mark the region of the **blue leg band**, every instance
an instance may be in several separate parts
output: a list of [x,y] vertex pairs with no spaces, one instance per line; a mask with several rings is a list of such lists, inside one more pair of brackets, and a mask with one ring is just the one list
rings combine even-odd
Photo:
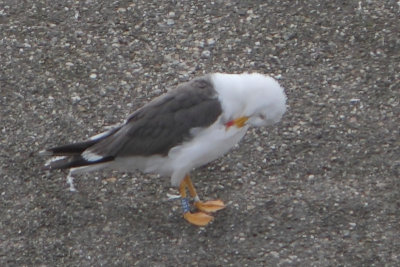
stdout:
[[181,198],[181,201],[183,212],[184,213],[190,212],[189,199],[187,198]]

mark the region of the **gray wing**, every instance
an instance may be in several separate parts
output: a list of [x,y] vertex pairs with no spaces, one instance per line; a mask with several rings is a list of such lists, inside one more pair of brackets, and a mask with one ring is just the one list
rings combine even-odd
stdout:
[[102,157],[147,156],[157,154],[162,155],[166,155],[171,148],[180,144],[191,137],[190,132],[191,128],[203,127],[207,127],[215,122],[222,112],[222,108],[212,84],[208,76],[204,76],[196,79],[184,84],[149,103],[132,114],[127,120],[126,124],[121,127],[117,132],[94,145],[88,149],[90,153],[94,153]]

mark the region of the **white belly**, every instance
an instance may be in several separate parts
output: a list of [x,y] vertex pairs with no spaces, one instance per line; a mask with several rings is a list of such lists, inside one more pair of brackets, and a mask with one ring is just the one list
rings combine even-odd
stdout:
[[218,158],[227,152],[243,138],[249,126],[247,126],[240,128],[233,126],[227,129],[225,126],[217,122],[210,127],[198,133],[194,139],[189,142],[184,143],[180,146],[172,149],[168,156],[171,161],[172,170],[171,181],[172,185],[179,185],[184,176],[193,169],[206,164]]
[[196,168],[206,164],[218,158],[227,152],[243,138],[249,126],[238,128],[234,126],[227,129],[222,123],[216,122],[211,127],[200,130],[195,136],[195,138],[178,146],[171,149],[168,155],[163,157],[158,155],[147,157],[130,157],[116,158],[114,162],[108,166],[109,168],[129,171],[140,170],[151,173],[157,173],[164,176],[171,176],[171,185],[178,186],[183,178],[191,171]]

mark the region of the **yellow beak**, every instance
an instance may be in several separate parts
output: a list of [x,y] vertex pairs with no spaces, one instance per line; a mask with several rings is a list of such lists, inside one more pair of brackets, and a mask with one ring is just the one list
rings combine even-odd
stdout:
[[249,118],[250,117],[243,116],[245,117],[241,117],[234,120],[234,126],[235,124],[238,128],[242,128],[245,124]]
[[228,129],[232,126],[237,126],[235,127],[242,128],[244,125],[245,127],[245,124],[249,118],[250,117],[243,116],[228,122],[227,124],[226,122],[226,129]]

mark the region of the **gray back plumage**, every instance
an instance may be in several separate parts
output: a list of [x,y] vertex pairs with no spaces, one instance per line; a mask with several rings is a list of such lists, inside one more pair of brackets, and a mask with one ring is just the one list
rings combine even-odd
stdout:
[[124,125],[116,132],[112,135],[107,137],[88,149],[90,152],[104,157],[147,156],[156,154],[161,155],[166,155],[171,148],[180,144],[190,137],[190,129],[201,127],[207,127],[215,122],[222,112],[222,108],[212,84],[209,76],[204,76],[181,85],[156,99],[131,114]]

